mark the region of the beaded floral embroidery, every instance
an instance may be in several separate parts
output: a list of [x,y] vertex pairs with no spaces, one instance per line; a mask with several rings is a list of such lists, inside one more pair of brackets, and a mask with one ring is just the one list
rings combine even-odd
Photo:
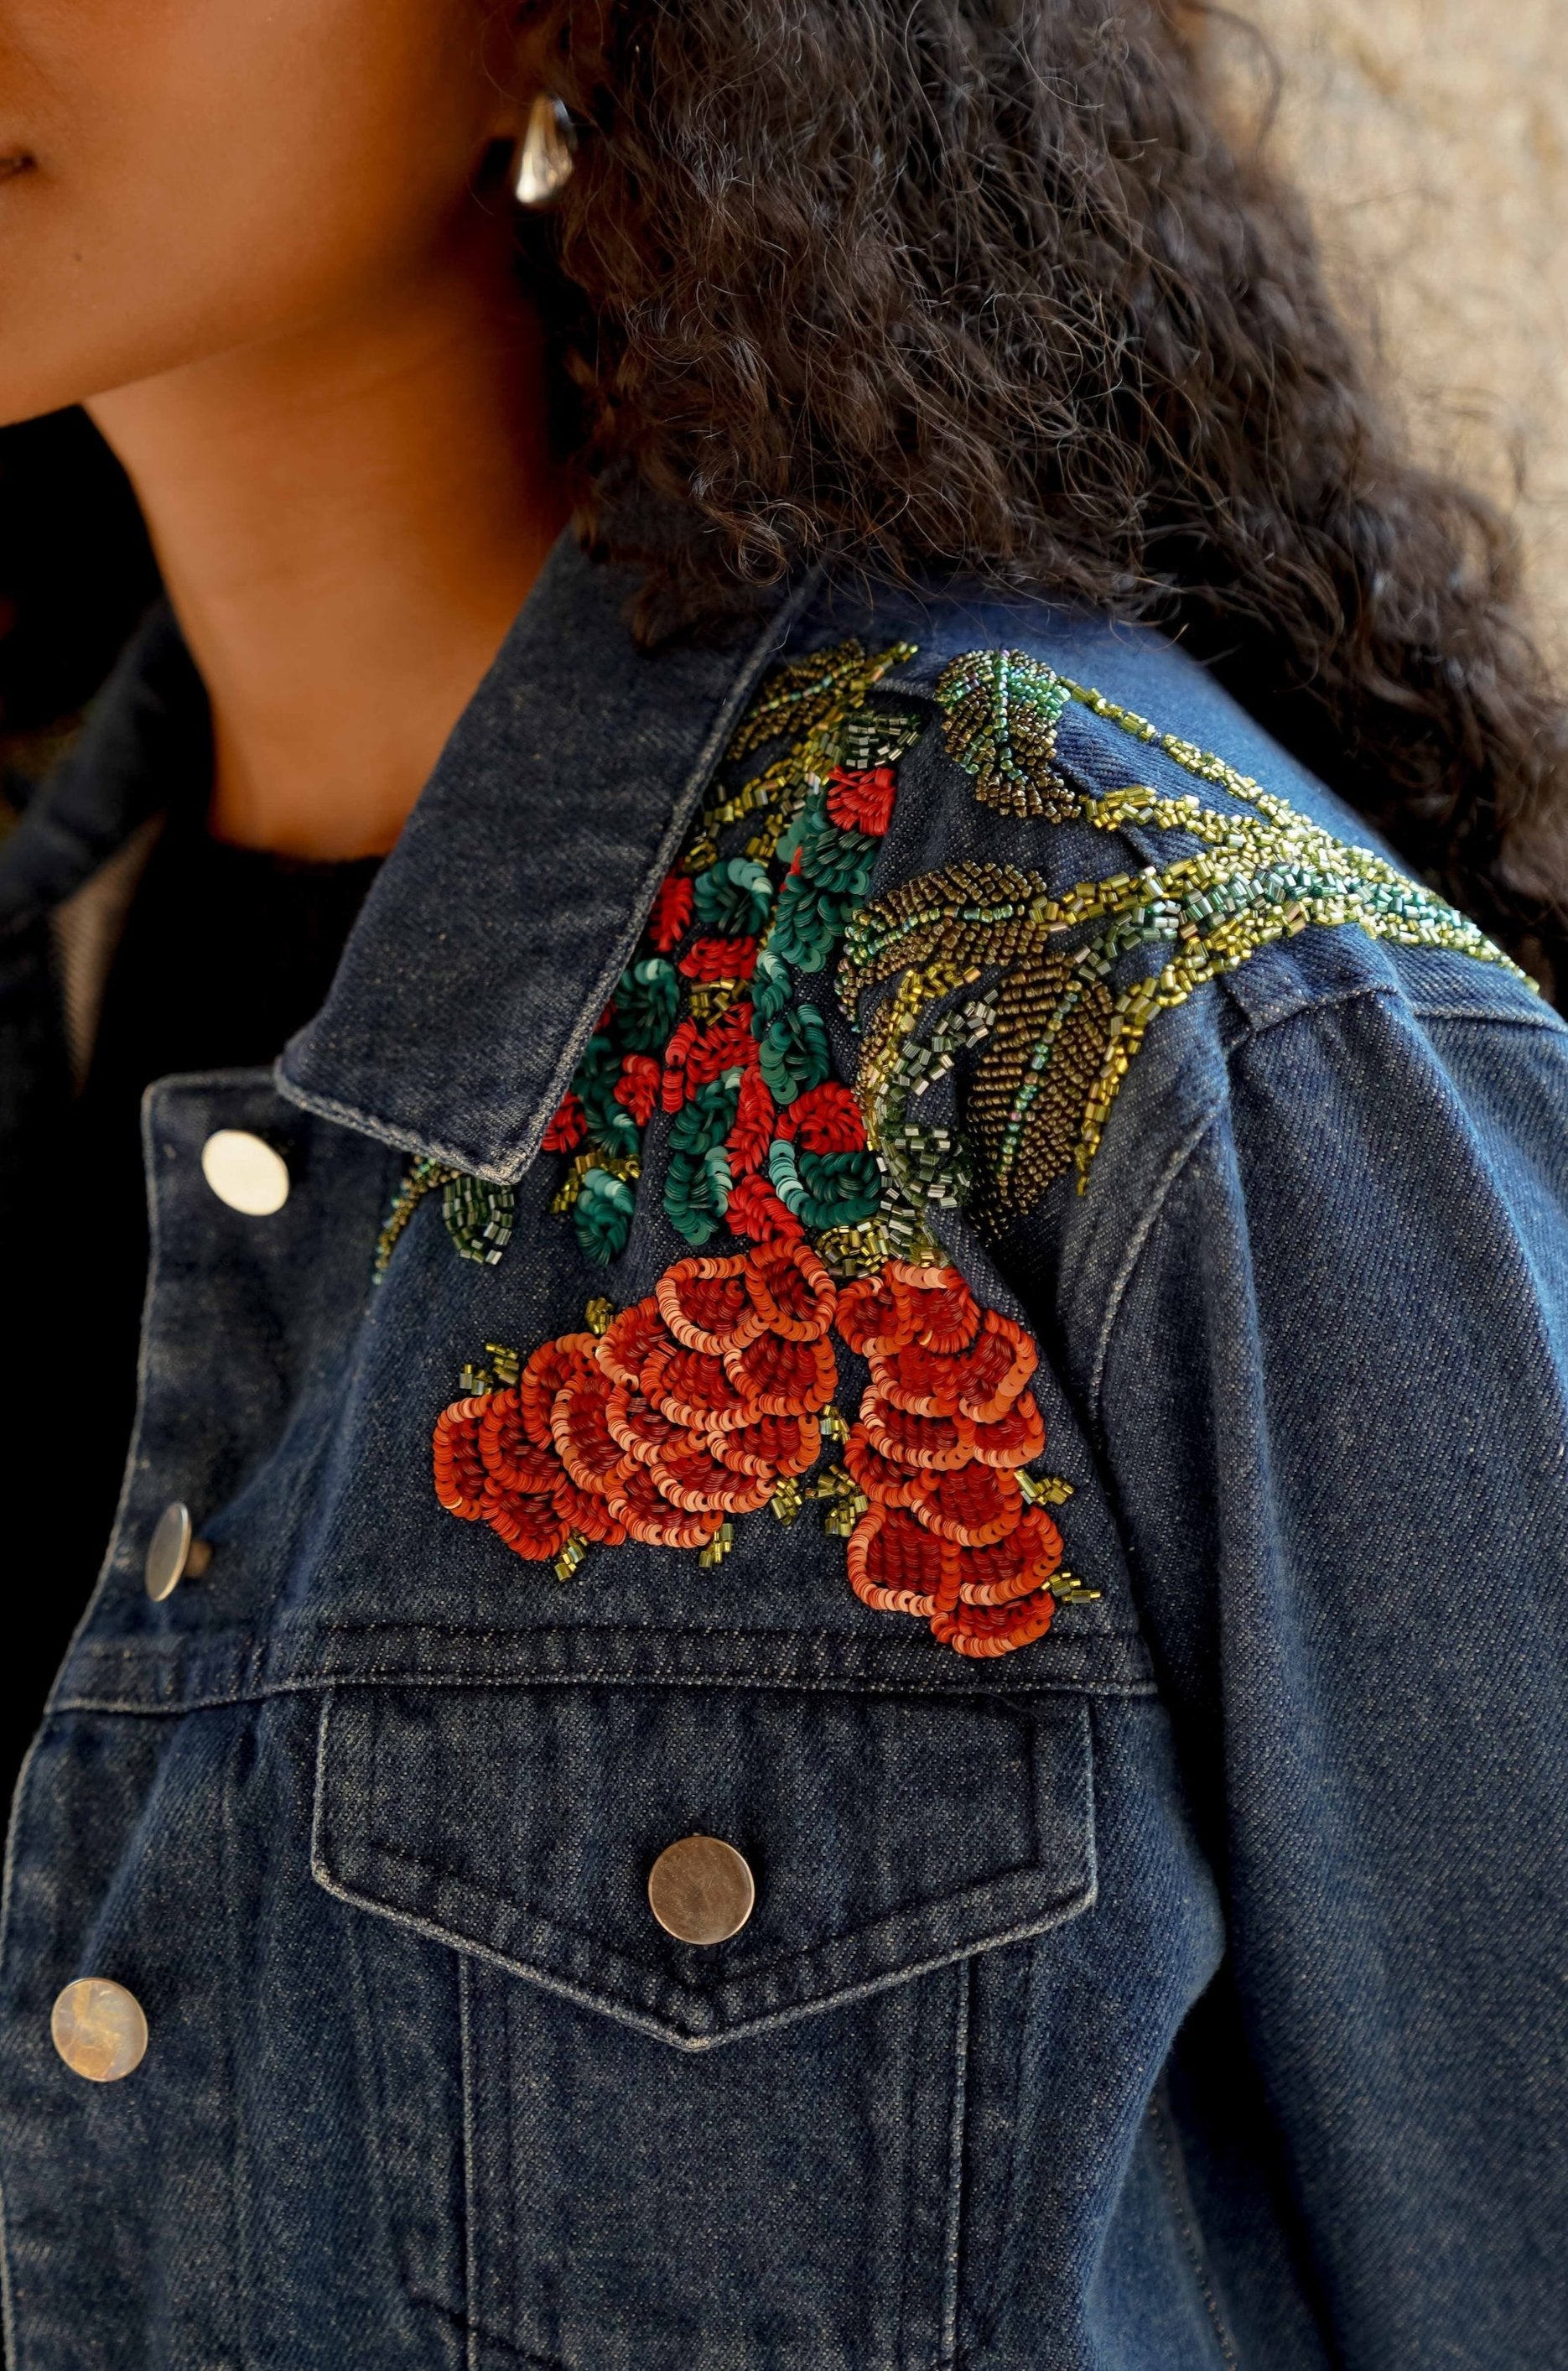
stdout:
[[[626,1249],[642,1174],[644,1133],[656,1110],[669,1116],[661,1192],[665,1217],[694,1248],[633,1308],[591,1303],[588,1328],[545,1344],[525,1359],[496,1345],[436,1425],[433,1455],[437,1498],[456,1517],[487,1522],[519,1556],[571,1576],[594,1544],[680,1546],[714,1564],[732,1543],[735,1520],[766,1508],[789,1523],[811,1498],[846,1545],[851,1587],[872,1608],[924,1618],[938,1637],[966,1657],[999,1656],[1044,1634],[1058,1601],[1093,1595],[1062,1567],[1062,1540],[1050,1512],[1070,1487],[1027,1471],[1044,1448],[1030,1337],[1000,1311],[980,1309],[868,1141],[860,1103],[831,1075],[828,1012],[804,989],[834,966],[893,815],[898,759],[924,728],[921,712],[874,693],[884,674],[914,654],[901,644],[873,656],[853,642],[786,665],[767,684],[727,753],[731,769],[786,746],[709,801],[545,1139],[569,1163],[555,1207],[571,1213],[582,1251],[607,1265]],[[864,1360],[870,1376],[852,1425],[839,1413],[837,1342]],[[1040,754],[1024,696],[1009,711],[1022,747]],[[752,1247],[711,1256],[701,1250],[721,1230]],[[955,709],[969,748],[980,746],[979,718]]]
[[[523,1363],[492,1345],[497,1368],[467,1379],[490,1387],[467,1393],[437,1419],[432,1451],[436,1497],[458,1519],[485,1522],[521,1556],[573,1574],[591,1543],[686,1547],[717,1563],[732,1539],[732,1519],[769,1506],[785,1521],[798,1514],[806,1492],[827,1504],[827,1527],[847,1538],[850,1586],[870,1607],[925,1618],[936,1637],[968,1658],[997,1657],[1044,1635],[1059,1600],[1092,1595],[1063,1569],[1061,1535],[1047,1508],[1070,1495],[1067,1484],[1024,1471],[1044,1448],[1044,1427],[1029,1386],[1037,1355],[1028,1334],[999,1312],[981,1308],[953,1268],[894,1261],[840,1288],[807,1243],[774,1241],[732,1256],[691,1256],[669,1269],[650,1297],[616,1314],[595,1304],[591,1329],[549,1340]],[[870,1376],[852,1428],[836,1411],[835,1336],[866,1361]],[[841,1441],[844,1460],[808,1482],[826,1439]]]
[[[1069,1486],[1029,1472],[1044,1449],[1030,1337],[999,1311],[980,1308],[929,1232],[926,1213],[975,1200],[994,1219],[1027,1207],[1066,1168],[1086,1182],[1112,1105],[1153,1015],[1307,923],[1356,924],[1375,937],[1506,962],[1474,926],[1369,851],[1347,846],[1223,763],[1016,652],[970,652],[949,663],[934,687],[944,746],[983,804],[1020,819],[1182,831],[1200,852],[1053,894],[1042,875],[1009,864],[962,861],[867,902],[878,843],[892,821],[899,760],[923,730],[923,713],[877,688],[913,652],[846,643],[786,665],[765,687],[729,749],[727,781],[703,812],[544,1139],[568,1164],[556,1202],[595,1262],[616,1261],[628,1242],[650,1120],[665,1114],[662,1209],[692,1249],[631,1309],[590,1303],[588,1326],[522,1356],[495,1344],[436,1425],[433,1473],[440,1503],[569,1578],[593,1544],[684,1546],[716,1563],[732,1542],[734,1520],[766,1507],[789,1522],[812,1497],[847,1544],[850,1584],[868,1605],[919,1616],[961,1654],[998,1656],[1043,1634],[1059,1600],[1093,1595],[1064,1570],[1053,1517]],[[1075,701],[1239,804],[1228,810],[1136,784],[1101,794],[1077,789],[1057,758],[1058,728]],[[411,1169],[381,1238],[381,1266],[422,1194],[440,1186],[448,1230],[465,1257],[494,1260],[512,1229],[512,1194],[425,1161]],[[810,989],[832,966],[844,1007],[891,983],[864,1033],[856,1093],[832,1078],[827,1007]],[[923,1118],[922,1097],[962,1055],[974,1057],[968,1102],[978,1162],[955,1128]],[[870,1377],[852,1424],[838,1412],[836,1341],[864,1361]],[[1117,989],[1123,959],[1152,945],[1168,952],[1161,967]],[[721,1232],[742,1249],[705,1252]]]
[[915,1243],[912,1225],[881,1227],[885,1186],[853,1093],[832,1080],[825,1011],[801,992],[803,980],[826,974],[869,885],[879,843],[891,819],[897,760],[923,729],[922,716],[904,704],[870,700],[884,674],[914,654],[905,644],[870,655],[853,641],[783,665],[764,688],[726,753],[731,769],[783,739],[784,752],[709,802],[679,868],[661,886],[642,943],[620,980],[545,1140],[571,1160],[556,1208],[571,1212],[584,1253],[607,1265],[626,1249],[641,1173],[643,1132],[656,1108],[672,1116],[662,1188],[664,1215],[695,1248],[723,1229],[755,1241],[795,1240],[806,1230],[830,1234],[829,1258],[865,1265]]

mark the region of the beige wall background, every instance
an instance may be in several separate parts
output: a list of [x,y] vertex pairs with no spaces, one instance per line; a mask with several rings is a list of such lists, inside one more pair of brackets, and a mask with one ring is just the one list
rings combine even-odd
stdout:
[[1273,148],[1309,195],[1333,280],[1355,318],[1371,330],[1420,457],[1460,468],[1516,516],[1528,550],[1530,583],[1543,637],[1560,665],[1568,664],[1568,0],[1232,0],[1238,11],[1267,35],[1285,74]]

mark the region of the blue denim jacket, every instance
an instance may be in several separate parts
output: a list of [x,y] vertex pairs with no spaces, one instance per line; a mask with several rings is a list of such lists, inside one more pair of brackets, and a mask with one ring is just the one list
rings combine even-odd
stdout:
[[[167,1079],[144,1106],[153,1244],[138,1425],[110,1554],[18,1787],[6,1869],[0,2046],[6,2337],[13,2370],[936,2371],[1541,2371],[1568,2363],[1568,1759],[1562,1721],[1568,1277],[1568,1032],[1532,990],[1171,646],[1047,609],[796,589],[742,648],[633,653],[621,580],[562,546],[463,720],[363,911],[323,1012],[265,1072]],[[14,943],[113,845],[157,776],[144,647],[0,860],[0,914]],[[654,1861],[693,1833],[744,1856],[755,1906],[727,1940],[680,1940],[650,1904]],[[51,2046],[51,2005],[78,1977],[123,1984],[146,2014],[146,2056],[123,2081],[84,2081]],[[260,1136],[287,1163],[284,1206],[247,1216],[204,1182],[202,1146],[220,1128]],[[213,1556],[158,1603],[142,1585],[152,1527],[181,1499]]]

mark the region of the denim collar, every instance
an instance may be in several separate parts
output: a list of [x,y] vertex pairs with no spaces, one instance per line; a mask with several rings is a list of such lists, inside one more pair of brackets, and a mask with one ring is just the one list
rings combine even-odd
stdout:
[[158,602],[134,634],[61,760],[32,794],[0,852],[0,939],[73,895],[153,815],[194,804],[205,798],[211,772],[210,723],[204,690],[167,604]]
[[[653,888],[676,858],[690,814],[752,691],[814,586],[811,578],[766,600],[739,639],[724,646],[674,643],[651,655],[636,650],[627,618],[637,583],[629,571],[590,561],[569,534],[560,539],[450,740],[360,914],[324,1007],[283,1049],[275,1072],[281,1093],[298,1105],[390,1143],[501,1182],[514,1182],[530,1163],[587,1038],[635,944]],[[205,695],[167,606],[159,605],[126,652],[68,757],[33,799],[0,855],[0,938],[69,895],[152,813],[205,794],[211,750]]]
[[363,908],[324,1008],[283,1049],[276,1072],[280,1091],[300,1107],[496,1182],[515,1182],[532,1161],[590,1034],[633,949],[658,881],[676,859],[690,814],[755,686],[813,588],[809,581],[778,594],[734,646],[670,645],[651,655],[634,647],[627,618],[636,583],[628,572],[588,560],[569,535],[560,540],[451,739]]

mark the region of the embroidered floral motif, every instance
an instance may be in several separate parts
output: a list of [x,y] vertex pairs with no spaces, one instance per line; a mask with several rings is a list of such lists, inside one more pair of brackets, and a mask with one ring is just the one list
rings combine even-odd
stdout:
[[[1016,652],[965,653],[936,684],[944,745],[984,804],[1021,818],[1185,832],[1199,852],[1052,895],[1041,874],[1014,865],[960,861],[867,902],[878,846],[895,811],[898,762],[922,731],[921,713],[877,688],[913,652],[845,643],[778,669],[742,723],[684,860],[655,896],[649,924],[544,1139],[566,1164],[555,1200],[589,1257],[610,1266],[628,1246],[650,1126],[667,1124],[659,1163],[663,1213],[691,1248],[633,1308],[591,1301],[585,1327],[522,1356],[492,1344],[434,1430],[435,1492],[455,1517],[487,1523],[522,1557],[571,1577],[594,1545],[663,1544],[719,1562],[748,1513],[794,1522],[812,1500],[846,1547],[850,1585],[868,1606],[918,1617],[960,1654],[999,1656],[1044,1634],[1058,1602],[1093,1595],[1066,1571],[1054,1517],[1070,1486],[1031,1471],[1044,1451],[1031,1338],[1000,1311],[982,1309],[935,1243],[923,1214],[974,1201],[994,1220],[1026,1207],[1069,1166],[1084,1188],[1113,1102],[1151,1019],[1272,942],[1315,922],[1507,963],[1474,926],[1366,850],[1347,846],[1222,762]],[[1059,723],[1074,700],[1239,804],[1228,809],[1136,784],[1099,795],[1073,789],[1056,755]],[[377,1246],[378,1273],[422,1194],[441,1186],[447,1227],[464,1257],[493,1262],[512,1230],[512,1193],[425,1160],[410,1168]],[[844,1008],[892,983],[863,1033],[856,1093],[834,1080],[830,1010],[812,984],[834,975]],[[974,1154],[957,1128],[924,1119],[924,1097],[963,1057]],[[852,1422],[839,1414],[839,1343],[868,1375]],[[1117,989],[1123,958],[1156,945],[1164,966]]]
[[[1024,1471],[1044,1451],[1044,1428],[1029,1385],[1037,1359],[1031,1338],[1003,1313],[980,1308],[954,1269],[893,1261],[840,1289],[809,1243],[771,1241],[734,1255],[689,1257],[667,1270],[651,1296],[616,1314],[591,1303],[588,1329],[546,1342],[525,1361],[491,1345],[496,1368],[467,1372],[465,1394],[438,1417],[432,1452],[436,1498],[457,1519],[486,1522],[519,1556],[572,1577],[591,1544],[686,1547],[716,1563],[732,1542],[734,1519],[770,1507],[784,1522],[797,1518],[807,1492],[827,1507],[829,1527],[847,1537],[850,1585],[868,1606],[925,1618],[936,1637],[966,1657],[999,1656],[1044,1634],[1058,1601],[1092,1595],[1061,1567],[1061,1537],[1046,1509],[1069,1496],[1067,1484]],[[834,1335],[867,1363],[870,1379],[851,1428],[833,1405],[838,1376]],[[843,1461],[814,1475],[826,1440],[842,1442]]]
[[[960,1654],[998,1656],[1044,1634],[1058,1601],[1093,1595],[1061,1567],[1062,1543],[1046,1506],[1065,1501],[1069,1486],[1028,1473],[1044,1449],[1029,1336],[999,1312],[981,1310],[924,1226],[922,1205],[952,1197],[917,1147],[901,1179],[869,1142],[860,1101],[834,1077],[828,1010],[807,989],[834,967],[894,812],[897,762],[923,728],[920,713],[874,694],[884,674],[914,654],[902,644],[870,657],[853,642],[787,665],[766,686],[731,745],[731,775],[700,815],[686,859],[657,894],[643,943],[622,977],[545,1139],[569,1164],[554,1207],[571,1211],[584,1252],[613,1264],[628,1242],[648,1128],[657,1112],[668,1121],[660,1164],[663,1214],[692,1247],[632,1309],[591,1302],[588,1329],[465,1371],[463,1394],[437,1421],[433,1452],[436,1495],[455,1517],[487,1522],[520,1556],[571,1577],[592,1546],[635,1541],[723,1557],[739,1518],[766,1509],[788,1524],[813,1500],[846,1547],[851,1586],[869,1606],[918,1616]],[[1012,741],[986,758],[996,777],[1043,756],[1033,681],[1009,675]],[[837,1341],[866,1363],[870,1379],[852,1426],[837,1411]],[[969,718],[967,749],[981,749],[979,719]],[[708,1252],[722,1230],[742,1248]]]
[[[898,984],[866,1035],[859,1084],[871,1141],[905,1196],[963,1203],[974,1195],[993,1220],[1027,1208],[1069,1166],[1084,1189],[1113,1101],[1154,1014],[1179,1005],[1201,985],[1310,923],[1357,926],[1372,937],[1407,945],[1445,947],[1524,977],[1473,924],[1371,851],[1343,843],[1233,768],[1063,677],[1056,689],[1242,804],[1242,813],[1138,785],[1075,799],[1080,818],[1109,832],[1132,825],[1186,833],[1203,845],[1170,866],[1083,883],[1055,897],[1041,875],[1009,866],[962,862],[908,882],[855,915],[838,977],[847,1005],[882,980]],[[910,1119],[913,1103],[960,1051],[978,1049],[968,1104],[982,1158],[975,1176],[957,1134]],[[956,683],[996,691],[1008,674],[1007,654],[974,654],[947,670]],[[1109,982],[1123,956],[1153,944],[1171,950],[1162,968],[1114,991]],[[1001,967],[991,988],[954,1007],[953,999]],[[985,742],[978,711],[971,714],[969,755]],[[1061,948],[1062,937],[1087,925],[1093,933],[1075,947]],[[1033,689],[1048,672],[1031,662]]]
[[[644,942],[621,978],[545,1140],[572,1158],[557,1206],[571,1209],[582,1250],[605,1265],[620,1256],[629,1237],[644,1133],[656,1110],[671,1119],[661,1185],[664,1215],[696,1250],[722,1232],[757,1242],[790,1242],[807,1228],[832,1233],[835,1259],[918,1249],[915,1220],[901,1209],[889,1234],[863,1243],[852,1232],[882,1216],[885,1182],[853,1097],[841,1089],[825,1134],[821,1093],[832,1084],[827,1012],[801,987],[834,964],[853,911],[867,893],[879,842],[892,820],[897,760],[923,727],[916,711],[872,696],[886,672],[914,654],[902,643],[871,656],[854,642],[787,664],[764,687],[728,751],[726,781],[699,816],[686,858],[657,893]],[[734,770],[783,740],[785,749],[735,782]],[[744,827],[744,845],[719,844]]]

